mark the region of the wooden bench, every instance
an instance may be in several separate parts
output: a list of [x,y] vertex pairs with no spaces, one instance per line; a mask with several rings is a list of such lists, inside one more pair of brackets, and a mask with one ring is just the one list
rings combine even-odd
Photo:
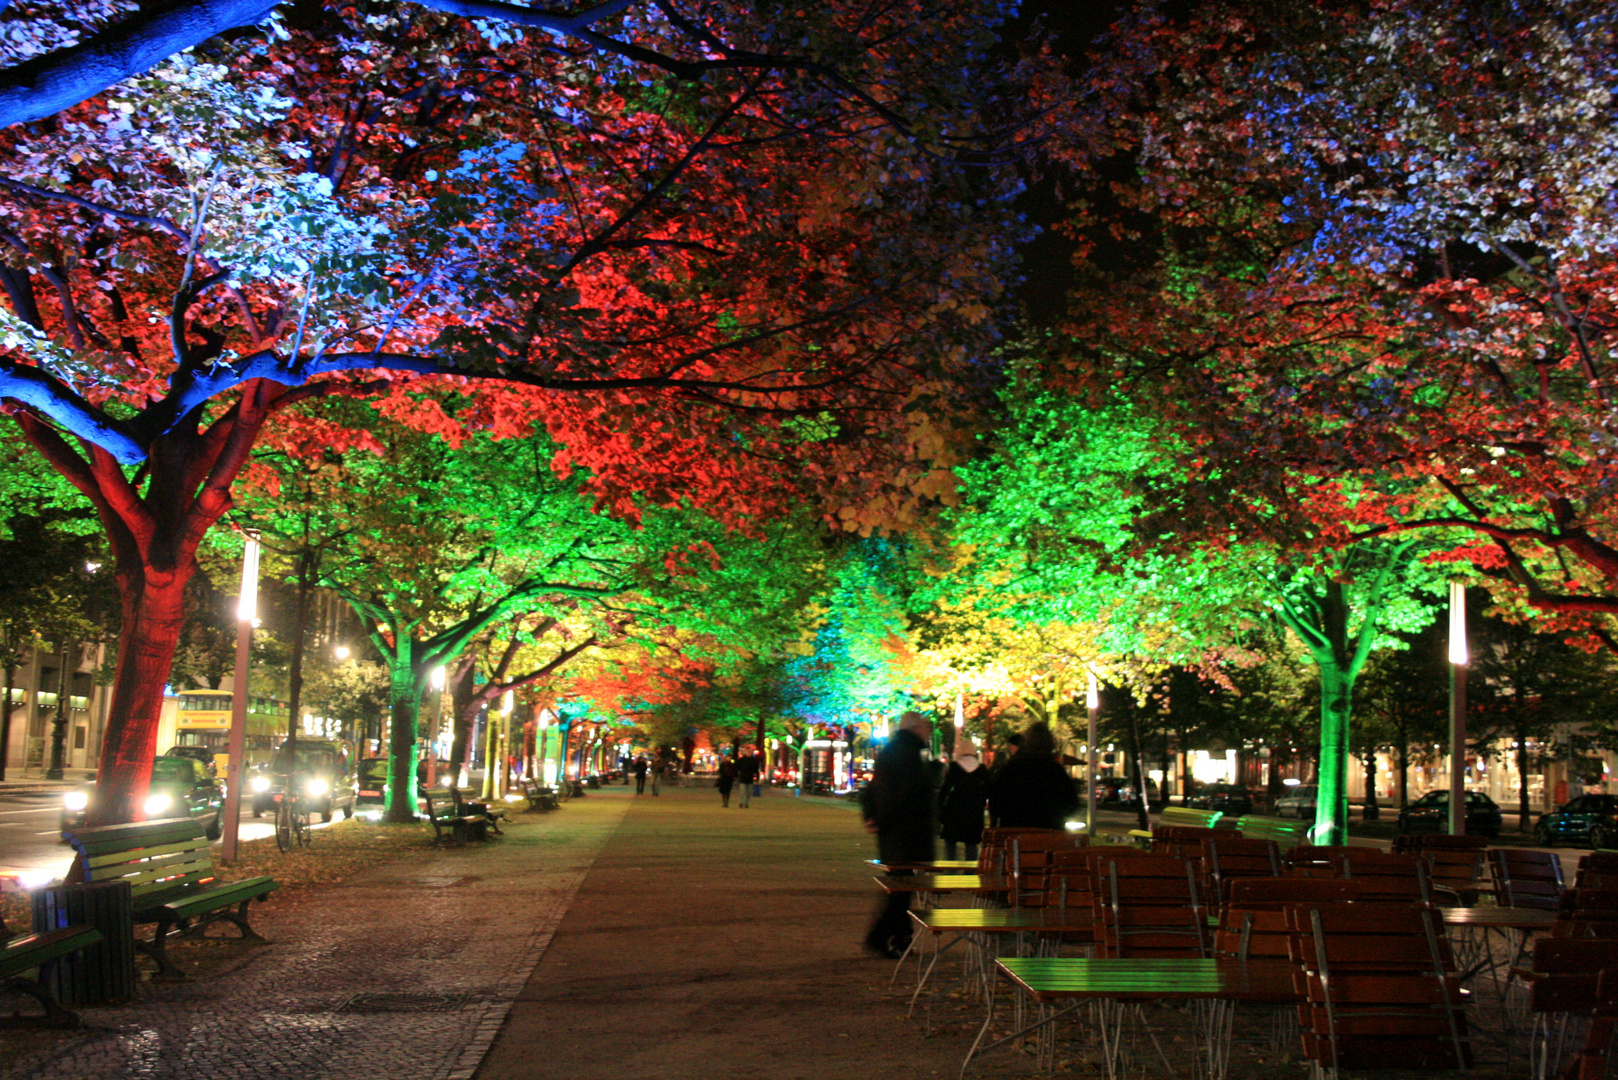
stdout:
[[0,921],[0,991],[14,991],[33,997],[42,1007],[43,1015],[36,1017],[18,1014],[0,1018],[0,1027],[26,1024],[39,1027],[70,1028],[79,1026],[79,1017],[60,1003],[44,983],[25,974],[45,963],[71,954],[102,940],[103,934],[92,925],[71,926],[46,932],[8,938],[4,923]]
[[169,937],[201,937],[207,927],[220,920],[235,924],[244,940],[264,941],[249,925],[246,912],[252,900],[262,900],[280,884],[266,875],[233,882],[219,881],[202,824],[194,819],[178,818],[67,831],[63,838],[78,852],[67,883],[125,880],[131,884],[134,923],[154,925],[153,940],[135,944],[158,964],[157,978],[178,980],[186,977],[167,960],[166,947]]
[[519,784],[530,810],[544,812],[560,809],[559,793],[553,788],[536,781],[524,781]]
[[497,835],[503,835],[500,823],[509,821],[505,808],[486,803],[479,799],[471,799],[460,788],[452,787],[450,790],[454,799],[456,813],[462,816],[470,816],[482,815],[486,822],[487,830]]
[[1244,837],[1273,840],[1282,851],[1310,843],[1309,835],[1313,823],[1303,820],[1292,820],[1252,815],[1247,815],[1237,820],[1235,824]]
[[463,843],[468,839],[487,840],[489,823],[487,814],[464,812],[456,790],[446,788],[422,788],[418,794],[424,805],[426,819],[432,824],[435,832],[435,844],[448,838],[457,843]]

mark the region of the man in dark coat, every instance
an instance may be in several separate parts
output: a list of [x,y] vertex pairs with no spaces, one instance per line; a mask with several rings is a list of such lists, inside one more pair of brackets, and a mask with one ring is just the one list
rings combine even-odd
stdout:
[[1079,798],[1072,779],[1056,760],[1056,743],[1049,726],[1037,721],[1025,731],[1021,749],[994,774],[990,791],[990,814],[1000,827],[1063,829],[1067,818],[1079,806]]
[[[866,829],[877,836],[878,858],[887,864],[929,862],[935,858],[935,772],[922,753],[931,747],[932,724],[925,716],[913,711],[901,715],[897,729],[876,757],[871,781],[862,792],[862,808]],[[887,894],[865,938],[865,948],[880,955],[897,958],[908,948],[911,929],[908,916],[910,899],[908,891]]]

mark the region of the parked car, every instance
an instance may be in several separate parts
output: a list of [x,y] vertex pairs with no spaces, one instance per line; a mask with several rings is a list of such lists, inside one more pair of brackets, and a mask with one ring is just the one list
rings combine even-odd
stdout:
[[383,757],[361,759],[358,766],[354,807],[356,813],[379,813],[385,808],[389,760]]
[[217,777],[216,768],[215,751],[209,747],[192,745],[176,745],[166,750],[164,756],[192,758],[203,763],[210,777]]
[[[201,762],[189,757],[161,755],[154,758],[152,773],[144,808],[146,820],[181,817],[190,817],[200,821],[209,839],[218,839],[222,830],[221,814],[223,795],[220,784],[209,775]],[[64,831],[82,824],[96,799],[96,784],[92,782],[73,788],[64,794],[60,824]]]
[[330,821],[339,809],[350,817],[354,814],[355,790],[346,749],[342,744],[332,741],[301,738],[283,743],[268,766],[249,781],[254,818],[273,810],[289,774],[301,777],[305,786],[301,795],[308,800],[310,813],[319,813],[323,821]]
[[[1127,777],[1102,777],[1095,782],[1097,804],[1106,807],[1133,806],[1139,794],[1132,779]],[[1158,799],[1158,790],[1155,782],[1149,779],[1145,781],[1148,801],[1155,806]],[[1077,786],[1083,799],[1082,779]]]
[[1196,793],[1185,800],[1184,805],[1190,808],[1219,811],[1227,817],[1237,817],[1253,813],[1253,803],[1251,794],[1245,786],[1226,783],[1209,783],[1203,785]]
[[1577,797],[1551,813],[1544,814],[1534,828],[1536,843],[1549,847],[1561,842],[1576,842],[1596,848],[1618,847],[1618,795],[1590,794]]
[[[1400,811],[1397,822],[1397,831],[1402,834],[1443,832],[1448,829],[1449,811],[1449,791],[1437,790],[1427,793]],[[1468,834],[1484,836],[1493,839],[1499,837],[1503,824],[1502,812],[1489,796],[1481,792],[1466,791],[1466,830]]]
[[1316,815],[1318,786],[1313,784],[1305,785],[1301,784],[1290,787],[1275,803],[1275,814],[1280,817],[1292,817],[1302,819],[1313,819]]

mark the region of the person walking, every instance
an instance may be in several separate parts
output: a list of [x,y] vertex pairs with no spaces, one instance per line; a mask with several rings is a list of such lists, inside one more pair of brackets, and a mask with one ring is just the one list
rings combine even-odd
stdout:
[[651,775],[651,790],[654,797],[659,797],[665,762],[661,751],[659,751],[653,760]]
[[644,755],[639,755],[634,760],[633,769],[636,785],[636,792],[637,796],[644,793],[648,770],[648,763]]
[[[866,830],[876,835],[879,860],[886,864],[932,862],[935,850],[935,785],[933,768],[924,755],[931,748],[932,722],[920,713],[909,711],[900,716],[897,729],[876,757],[871,782],[861,791],[861,808]],[[863,946],[873,954],[896,959],[904,955],[910,943],[909,892],[901,891],[886,894],[867,932]],[[896,876],[907,874],[907,869],[889,871]]]
[[738,808],[749,808],[752,790],[760,775],[759,759],[751,746],[742,747],[742,755],[737,764],[736,782],[740,785]]
[[1069,816],[1079,807],[1079,796],[1072,779],[1056,760],[1056,742],[1048,724],[1037,721],[1025,730],[1021,747],[1012,758],[996,771],[991,781],[989,803],[991,817],[1000,827],[1063,829]]
[[723,807],[728,807],[731,793],[737,774],[737,766],[735,760],[729,757],[723,757],[720,761],[716,785],[720,793]]
[[976,860],[984,825],[984,814],[990,791],[990,772],[978,759],[975,744],[962,734],[957,739],[954,755],[945,773],[939,792],[939,816],[946,860],[957,859],[957,845],[964,845],[964,857],[969,860]]

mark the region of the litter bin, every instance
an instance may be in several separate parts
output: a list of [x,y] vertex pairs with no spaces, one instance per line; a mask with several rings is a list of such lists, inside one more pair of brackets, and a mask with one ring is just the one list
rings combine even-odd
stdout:
[[127,880],[40,888],[33,893],[34,931],[38,933],[74,925],[90,924],[102,932],[103,941],[73,954],[43,964],[39,976],[46,987],[63,1003],[78,1005],[99,1004],[133,997],[136,988],[131,887]]

